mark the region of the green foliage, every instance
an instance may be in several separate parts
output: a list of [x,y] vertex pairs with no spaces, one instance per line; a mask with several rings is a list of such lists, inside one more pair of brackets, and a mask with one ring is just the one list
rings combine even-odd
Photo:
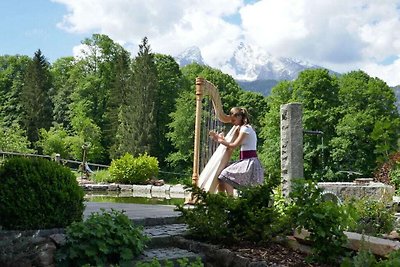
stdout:
[[319,262],[324,262],[328,263],[337,262],[340,256],[343,256],[345,251],[343,246],[347,241],[347,237],[343,232],[346,228],[347,224],[349,220],[348,215],[343,208],[331,201],[324,201],[322,194],[322,190],[314,182],[302,180],[296,180],[293,185],[293,189],[290,195],[293,204],[290,211],[290,215],[293,219],[294,226],[296,230],[307,229],[310,233],[309,240],[312,241],[312,259]]
[[349,231],[375,236],[386,234],[390,232],[394,229],[395,221],[394,210],[391,208],[387,208],[384,203],[380,201],[369,199],[361,199],[357,200],[352,200],[346,204],[347,208],[350,212],[351,216],[354,221],[349,227]]
[[133,151],[126,151],[135,155],[135,156],[146,152],[151,155],[156,156],[157,133],[157,120],[159,98],[159,86],[157,76],[157,69],[154,60],[154,55],[151,50],[147,37],[144,37],[139,47],[139,51],[132,65],[133,74],[132,77],[131,89],[133,92],[133,101],[132,106],[133,108],[131,129],[130,130],[132,147]]
[[0,56],[0,119],[1,123],[4,123],[4,126],[10,126],[15,123],[20,124],[22,119],[20,97],[21,92],[24,85],[23,80],[23,76],[29,63],[32,60],[27,56],[18,55],[12,56],[8,55]]
[[69,145],[69,150],[73,157],[78,159],[82,159],[82,146],[85,144],[90,144],[90,148],[88,152],[87,159],[98,162],[103,159],[104,148],[101,144],[101,131],[100,127],[95,124],[94,121],[85,115],[83,110],[85,106],[80,106],[78,102],[78,106],[74,110],[72,114],[74,115],[71,121],[72,127],[75,134],[67,138],[71,139],[67,141]]
[[110,175],[110,171],[108,170],[97,170],[99,171],[95,171],[90,177],[90,179],[97,183],[111,183],[115,181],[113,177]]
[[24,75],[24,84],[20,101],[23,117],[22,121],[23,127],[27,131],[28,140],[33,143],[37,141],[39,137],[39,129],[43,128],[48,129],[50,128],[52,121],[52,110],[53,108],[50,96],[51,84],[51,78],[49,70],[49,64],[40,49],[36,51],[32,60],[28,66]]
[[3,163],[0,167],[0,225],[6,229],[38,229],[64,227],[68,225],[72,222],[81,220],[84,208],[83,201],[83,191],[79,186],[74,175],[69,169],[54,162],[42,159],[10,158]]
[[395,152],[388,157],[387,161],[382,163],[377,170],[374,175],[374,178],[378,181],[386,184],[390,184],[394,186],[396,191],[396,195],[400,193],[400,152]]
[[191,187],[192,195],[196,202],[194,208],[190,209],[186,209],[182,206],[178,206],[177,209],[182,212],[183,219],[188,226],[189,232],[194,238],[201,239],[205,239],[212,242],[239,242],[244,240],[258,242],[264,242],[281,233],[287,225],[287,221],[283,220],[279,213],[275,211],[272,205],[272,190],[271,185],[266,184],[260,186],[243,190],[239,198],[235,198],[221,193],[215,194],[208,193],[197,187]]
[[167,135],[168,139],[170,140],[174,147],[175,152],[172,152],[168,155],[167,160],[171,165],[177,169],[185,171],[192,167],[193,159],[193,151],[194,135],[193,130],[195,118],[195,95],[191,92],[183,92],[177,100],[176,105],[176,111],[171,113],[172,121],[169,125],[170,131]]
[[159,87],[158,88],[158,104],[157,113],[155,117],[157,126],[157,137],[154,139],[157,140],[157,144],[155,148],[156,154],[160,162],[160,168],[165,170],[168,166],[167,162],[165,161],[169,153],[170,153],[174,150],[171,142],[166,135],[169,131],[168,125],[170,124],[173,119],[169,114],[175,110],[176,99],[183,90],[183,83],[182,74],[180,70],[179,65],[172,56],[167,55],[155,54],[154,60],[157,70],[157,75]]
[[377,266],[377,261],[374,255],[368,250],[362,249],[353,257],[352,258],[346,257],[340,265],[342,267],[368,267]]
[[321,69],[305,70],[292,82],[281,82],[273,88],[268,100],[269,109],[264,118],[260,135],[265,140],[260,157],[266,169],[266,173],[273,179],[280,179],[280,161],[279,149],[280,127],[280,105],[292,102],[298,102],[302,104],[303,112],[303,129],[308,130],[319,130],[323,132],[323,136],[309,135],[304,135],[304,162],[305,176],[320,181],[331,181],[337,179],[337,172],[347,170],[360,172],[366,177],[372,174],[376,167],[395,150],[399,131],[399,114],[395,105],[396,99],[392,89],[379,79],[370,77],[362,71],[354,71],[337,78],[325,70]]
[[56,124],[55,126],[50,128],[48,131],[44,128],[40,129],[39,140],[36,145],[42,149],[43,153],[47,155],[51,155],[56,153],[60,154],[62,158],[69,158],[69,152],[68,145],[66,142],[68,135],[68,133],[63,129],[61,125]]
[[389,172],[390,180],[391,184],[395,186],[396,194],[396,195],[400,195],[400,164],[397,164],[396,167]]
[[342,76],[339,81],[340,85],[339,98],[341,103],[340,110],[340,118],[336,128],[337,137],[333,139],[331,144],[332,148],[331,152],[333,163],[342,170],[352,170],[357,171],[368,177],[376,169],[377,165],[390,155],[397,148],[397,144],[399,124],[399,114],[395,105],[396,99],[393,91],[389,86],[379,79],[370,77],[365,73],[361,71],[354,71]]
[[381,259],[377,259],[370,251],[365,249],[366,248],[361,248],[361,250],[352,258],[345,258],[345,259],[340,266],[343,267],[391,267],[400,266],[400,251],[396,250],[392,252],[388,255],[388,258]]
[[25,131],[21,129],[19,125],[17,123],[13,123],[10,127],[4,127],[0,126],[0,151],[11,152],[29,153],[33,153],[34,151],[35,150],[29,148],[31,143],[30,143],[25,134]]
[[72,223],[66,230],[67,238],[66,243],[57,254],[57,260],[60,266],[80,266],[87,264],[98,266],[102,266],[108,264],[128,264],[135,257],[141,254],[145,247],[145,243],[148,241],[148,237],[144,235],[141,227],[133,225],[129,218],[122,212],[115,210],[107,212],[102,208],[101,213],[97,212],[91,214],[85,221]]
[[200,257],[197,257],[195,262],[191,262],[186,258],[178,259],[177,262],[178,265],[174,264],[174,262],[169,260],[163,260],[161,261],[155,258],[150,262],[137,262],[134,267],[172,267],[176,266],[183,267],[203,267],[204,265],[202,262]]
[[[223,105],[223,109],[227,115],[230,108],[237,106],[243,106],[247,108],[252,115],[251,120],[255,127],[259,127],[261,118],[267,108],[265,98],[259,94],[245,91],[241,89],[235,80],[229,75],[225,74],[219,70],[193,63],[185,66],[181,70],[184,78],[183,85],[183,91],[176,100],[175,109],[170,115],[173,121],[169,124],[170,131],[167,135],[173,146],[175,151],[169,154],[167,160],[174,168],[185,171],[191,168],[193,156],[193,147],[194,133],[193,129],[195,121],[195,109],[196,105],[195,98],[195,86],[194,82],[197,77],[203,77],[215,85],[219,93]],[[259,139],[259,146],[262,142],[262,138]]]
[[260,137],[265,140],[261,148],[260,159],[265,167],[266,179],[273,181],[278,185],[280,182],[281,173],[280,164],[280,105],[290,102],[292,92],[291,83],[287,81],[284,81],[277,84],[272,90],[271,95],[267,97],[268,105],[269,109],[262,118],[261,124],[263,125],[259,132]]
[[74,72],[76,72],[75,63],[75,58],[71,56],[57,59],[52,65],[50,69],[51,76],[52,78],[53,92],[51,95],[52,101],[54,106],[53,111],[54,122],[63,125],[67,129],[71,130],[71,117],[70,119],[71,111],[70,105],[72,101],[71,95],[72,96],[75,86],[77,82],[74,78]]
[[158,162],[156,158],[150,156],[146,153],[137,157],[134,157],[130,154],[126,153],[123,157],[112,161],[111,165],[109,169],[110,174],[114,182],[122,183],[127,184],[144,184],[148,180],[158,175]]

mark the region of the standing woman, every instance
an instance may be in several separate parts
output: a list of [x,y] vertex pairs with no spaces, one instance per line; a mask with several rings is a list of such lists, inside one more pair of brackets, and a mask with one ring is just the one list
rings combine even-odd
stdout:
[[218,177],[219,181],[219,191],[226,192],[230,195],[233,195],[234,189],[237,189],[262,184],[264,180],[264,171],[258,158],[256,150],[257,144],[257,136],[253,128],[249,123],[249,116],[247,111],[245,108],[235,107],[230,110],[231,123],[236,126],[239,126],[239,133],[237,138],[232,142],[226,141],[223,134],[218,134],[214,132],[210,132],[210,136],[217,142],[225,146],[229,149],[234,149],[240,145],[240,160],[234,162],[225,168]]

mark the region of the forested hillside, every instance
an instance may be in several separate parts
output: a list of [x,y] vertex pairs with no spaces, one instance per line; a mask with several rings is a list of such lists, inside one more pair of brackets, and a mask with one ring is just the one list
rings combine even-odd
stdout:
[[270,178],[278,180],[280,176],[279,106],[292,101],[303,103],[304,115],[304,129],[324,131],[324,136],[305,136],[305,166],[306,176],[321,180],[336,180],[341,170],[359,171],[368,177],[391,153],[398,150],[399,120],[394,91],[379,79],[370,77],[362,71],[355,71],[337,77],[322,69],[304,70],[296,80],[278,82],[268,96],[245,90],[230,76],[207,66],[192,64],[180,68],[173,56],[153,53],[149,40],[143,39],[136,55],[132,55],[124,48],[105,35],[96,34],[82,41],[85,47],[79,58],[68,57],[60,58],[50,64],[40,49],[31,57],[27,55],[0,55],[0,150],[7,151],[40,153],[49,155],[60,153],[62,158],[82,160],[82,145],[90,145],[88,159],[92,162],[108,164],[126,153],[136,156],[145,153],[158,158],[161,170],[190,174],[193,154],[193,137],[195,102],[195,77],[202,76],[217,85],[226,113],[232,106],[245,106],[252,116],[252,121],[259,134],[260,156]]

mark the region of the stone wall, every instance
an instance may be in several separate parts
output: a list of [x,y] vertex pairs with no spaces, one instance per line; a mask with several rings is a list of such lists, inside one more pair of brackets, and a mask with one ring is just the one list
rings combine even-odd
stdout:
[[48,267],[56,266],[55,259],[55,253],[58,248],[65,243],[65,238],[64,229],[48,229],[46,230],[16,231],[0,231],[0,266],[8,266],[23,267],[27,266]]
[[330,192],[337,196],[341,201],[352,199],[360,199],[367,198],[372,200],[381,201],[387,203],[392,203],[395,191],[395,187],[385,184],[371,181],[367,183],[347,182],[322,182],[318,183],[319,187],[325,190],[325,192]]

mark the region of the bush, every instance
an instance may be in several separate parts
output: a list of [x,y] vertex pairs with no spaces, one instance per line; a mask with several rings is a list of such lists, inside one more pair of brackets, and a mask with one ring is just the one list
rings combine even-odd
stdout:
[[[396,152],[392,154],[391,154],[386,162],[385,162],[378,168],[374,174],[374,178],[378,181],[387,184],[394,184],[397,188],[400,184],[394,183],[393,182],[391,178],[390,171],[395,170],[400,161],[400,152]],[[397,179],[397,177],[394,178]]]
[[395,219],[394,210],[385,206],[385,204],[376,200],[366,199],[360,199],[348,202],[346,206],[349,211],[354,222],[348,230],[359,233],[376,236],[387,233],[391,232],[394,228],[395,224]]
[[144,235],[141,227],[133,225],[129,218],[122,212],[114,210],[107,212],[102,208],[101,213],[97,212],[93,213],[83,222],[76,222],[71,224],[66,231],[67,236],[66,243],[57,253],[57,260],[60,266],[81,266],[87,264],[95,266],[103,266],[109,264],[126,264],[133,260],[133,258],[141,254],[145,247],[145,243],[148,241],[148,237]]
[[293,191],[289,194],[293,204],[290,209],[290,214],[293,219],[295,229],[299,230],[304,229],[308,230],[311,234],[308,238],[312,243],[312,259],[319,262],[336,263],[339,257],[344,255],[345,250],[343,246],[347,241],[347,237],[343,232],[346,228],[350,219],[344,208],[331,201],[325,201],[322,194],[322,189],[318,187],[316,183],[300,179],[296,179],[293,184]]
[[114,182],[122,183],[127,184],[144,184],[148,180],[158,175],[159,170],[158,165],[158,160],[154,157],[149,156],[145,154],[135,158],[131,154],[126,153],[123,157],[112,161],[111,165],[109,169],[111,175],[114,179]]
[[193,209],[187,209],[180,205],[176,208],[182,212],[183,219],[188,226],[188,230],[192,237],[213,242],[224,242],[228,243],[244,241],[248,241],[261,242],[268,241],[275,236],[282,233],[287,225],[283,217],[274,209],[273,205],[272,190],[271,185],[266,184],[243,190],[239,198],[235,198],[221,193],[215,194],[211,194],[197,187],[192,187],[192,194],[196,202]]
[[90,177],[90,179],[97,183],[110,183],[114,182],[114,180],[112,176],[111,176],[109,171],[107,170],[98,170],[100,171],[95,171]]
[[43,159],[11,158],[4,162],[0,167],[0,225],[6,229],[24,230],[65,227],[74,221],[81,221],[84,208],[83,201],[83,191],[79,186],[74,175],[69,169],[54,162]]

